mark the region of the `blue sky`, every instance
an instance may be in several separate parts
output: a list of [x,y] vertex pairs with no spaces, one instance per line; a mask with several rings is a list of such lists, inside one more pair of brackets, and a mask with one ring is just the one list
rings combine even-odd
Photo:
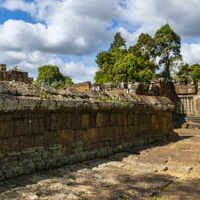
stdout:
[[35,21],[31,16],[31,15],[27,13],[20,10],[11,11],[3,8],[1,8],[0,11],[0,23],[2,24],[6,21],[10,19],[17,20],[23,20],[27,22],[34,23],[35,23]]
[[136,43],[138,36],[142,33],[147,33],[153,36],[156,30],[164,24],[169,23],[176,33],[180,35],[182,39],[182,53],[184,62],[193,63],[200,62],[200,34],[199,17],[200,3],[196,0],[178,0],[174,1],[168,0],[164,1],[156,0],[86,0],[28,0],[0,0],[0,62],[7,64],[8,69],[17,64],[24,71],[28,71],[31,77],[37,77],[37,68],[45,64],[50,64],[57,65],[65,75],[70,75],[74,82],[92,81],[97,68],[95,61],[95,57],[98,52],[108,49],[113,39],[115,33],[119,31],[126,40],[128,46]]

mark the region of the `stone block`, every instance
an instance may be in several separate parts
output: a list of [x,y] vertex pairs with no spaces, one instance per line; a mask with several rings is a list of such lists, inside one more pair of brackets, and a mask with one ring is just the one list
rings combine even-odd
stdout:
[[138,126],[140,122],[139,120],[139,116],[138,113],[135,113],[134,116],[134,126]]
[[111,116],[111,126],[118,126],[119,125],[118,114],[119,113],[112,113]]
[[84,130],[85,129],[89,128],[89,123],[90,119],[89,114],[82,114],[81,117],[81,126]]
[[62,113],[61,120],[61,129],[70,129],[71,127],[72,119],[71,115],[73,114],[69,113],[64,113],[66,112]]
[[134,123],[134,113],[129,113],[128,116],[128,125],[133,125]]
[[44,133],[43,142],[44,147],[48,147],[53,144],[59,144],[61,143],[61,139],[58,132],[54,131],[49,131]]
[[2,148],[2,152],[6,152],[19,151],[19,137],[11,137],[13,138],[9,138],[3,139],[2,144],[3,142]]
[[91,143],[99,141],[98,140],[97,132],[97,128],[93,128],[91,129],[87,129],[82,131],[83,139],[83,143]]
[[103,127],[110,126],[111,122],[111,113],[97,113],[96,118],[96,123],[97,127]]
[[51,113],[51,129],[49,130],[59,130],[61,127],[61,114],[59,113]]
[[2,170],[0,170],[0,181],[3,181],[5,178],[5,172],[4,174]]
[[124,112],[123,115],[123,125],[126,126],[128,125],[128,113]]
[[28,163],[24,166],[23,167],[23,171],[24,173],[22,174],[30,174],[35,172],[36,168],[36,167],[34,162],[30,162]]
[[34,139],[35,137],[34,142],[35,140],[34,146],[43,146],[44,144],[44,135],[42,134],[38,134],[40,135],[34,135]]
[[2,169],[6,169],[10,167],[11,166],[19,165],[18,164],[18,159],[19,161],[18,157],[20,156],[5,156],[5,157],[1,159],[1,164],[0,168]]
[[114,138],[116,139],[120,139],[118,138],[124,137],[124,126],[117,126],[112,128],[114,128]]
[[81,114],[79,113],[75,113],[71,115],[71,121],[72,119],[71,123],[72,127],[70,127],[74,130],[79,129],[81,129]]
[[[0,152],[4,151],[3,150],[3,141],[4,140],[0,139]],[[0,157],[1,159],[1,155]]]
[[84,143],[82,148],[83,150],[84,151],[93,150],[97,148],[99,148],[99,143],[97,142],[91,142],[87,143]]
[[46,164],[45,161],[42,160],[42,161],[35,162],[35,169],[37,170],[41,170],[45,169]]
[[39,119],[37,118],[29,118],[28,121],[29,133],[32,134],[37,134],[41,133],[40,128]]
[[109,127],[107,126],[110,126],[111,122],[111,113],[107,113],[107,111],[104,115],[104,116],[103,120],[104,118],[103,123],[104,121],[103,126]]
[[0,122],[0,138],[6,138],[11,137],[15,135],[14,128],[14,122],[12,121],[6,121],[4,122]]
[[134,126],[128,125],[130,126],[125,126],[123,129],[123,133],[121,134],[122,138],[127,138],[128,136],[128,138],[132,136],[133,136],[134,132]]
[[97,127],[102,127],[103,125],[103,113],[97,113],[96,117],[96,121]]
[[109,139],[108,136],[108,130],[110,130],[106,127],[101,127],[97,128],[97,133],[98,141],[107,141]]
[[44,118],[38,118],[39,122],[39,133],[42,133],[40,134],[44,133]]
[[18,176],[24,174],[24,171],[22,166],[16,166],[18,165],[14,166],[10,166],[9,168],[2,170],[3,173],[5,173],[5,177],[8,178],[10,178]]
[[34,147],[34,142],[35,144],[34,137],[35,139],[34,135],[29,135],[25,136],[20,136],[20,141],[19,139],[20,143],[20,150],[22,150],[28,148]]
[[44,116],[44,131],[50,131],[51,129],[51,114],[49,113],[45,113]]
[[90,113],[89,116],[89,128],[95,128],[96,126],[96,113]]
[[64,130],[66,129],[62,130],[61,129],[60,135],[59,135],[61,143],[63,146],[64,147],[70,147],[68,146],[72,147],[73,146],[74,138],[74,130],[68,129]]
[[15,135],[21,136],[22,135],[27,135],[31,134],[28,127],[29,127],[29,120],[27,119],[22,119],[24,118],[15,120],[14,125],[15,123],[14,129],[15,127]]

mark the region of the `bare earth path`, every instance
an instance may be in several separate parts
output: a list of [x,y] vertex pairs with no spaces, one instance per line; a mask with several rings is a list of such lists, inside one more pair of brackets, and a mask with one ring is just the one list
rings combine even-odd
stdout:
[[16,199],[23,200],[37,199],[44,200],[75,199],[79,200],[94,199],[99,199],[103,200],[109,199],[118,200],[131,199],[135,200],[139,199],[160,200],[196,200],[200,199],[200,130],[196,130],[176,129],[180,137],[176,141],[131,149],[127,152],[117,154],[105,159],[100,159],[63,167],[58,169],[40,172],[30,175],[8,180],[0,183],[0,200],[12,200]]

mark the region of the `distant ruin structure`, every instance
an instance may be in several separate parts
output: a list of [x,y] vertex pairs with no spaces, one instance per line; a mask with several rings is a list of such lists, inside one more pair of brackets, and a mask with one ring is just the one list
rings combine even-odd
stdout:
[[33,79],[33,78],[28,77],[28,73],[26,72],[12,70],[8,70],[7,72],[6,64],[0,64],[0,81],[15,81],[28,83],[32,83]]
[[175,105],[174,115],[178,115],[190,120],[197,120],[198,116],[200,121],[200,84],[195,84],[194,82],[176,81],[176,82],[163,78],[159,78],[161,79],[156,79],[152,80],[149,84],[138,82],[122,82],[114,83],[96,84],[92,84],[89,82],[80,83],[69,86],[64,89],[73,88],[79,90],[91,90],[109,93],[117,94],[121,93],[126,94],[132,94],[150,96],[162,96],[167,97],[173,101]]

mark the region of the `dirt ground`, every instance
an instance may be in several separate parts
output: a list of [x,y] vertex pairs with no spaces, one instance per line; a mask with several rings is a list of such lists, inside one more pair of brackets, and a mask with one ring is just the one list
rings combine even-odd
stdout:
[[88,200],[92,199],[111,200],[127,200],[125,199],[141,200],[145,199],[150,200],[196,200],[200,199],[200,130],[177,129],[175,130],[179,135],[179,139],[166,143],[160,143],[131,149],[125,152],[116,154],[108,158],[89,161],[73,165],[70,165],[56,169],[45,171],[0,182],[0,200],[61,200],[65,199]]

